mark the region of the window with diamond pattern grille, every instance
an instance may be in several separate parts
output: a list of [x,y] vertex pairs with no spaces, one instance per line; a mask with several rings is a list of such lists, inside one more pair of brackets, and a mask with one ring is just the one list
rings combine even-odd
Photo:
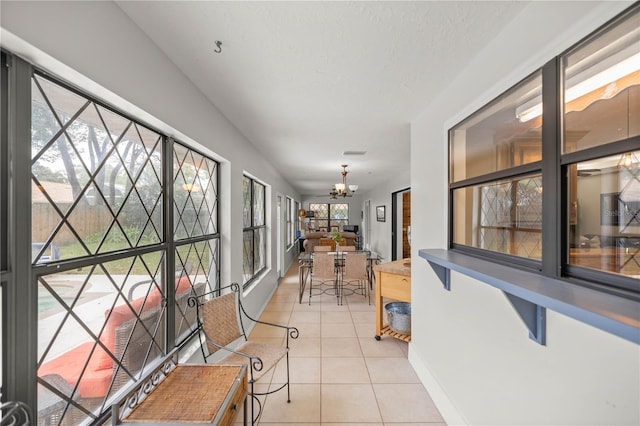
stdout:
[[[219,275],[219,240],[217,220],[217,162],[178,143],[167,144],[162,135],[106,107],[39,74],[33,74],[31,87],[32,261],[38,292],[38,389],[40,413],[46,413],[47,401],[55,394],[60,401],[57,416],[38,419],[53,424],[76,424],[91,420],[109,409],[110,399],[140,377],[145,368],[190,334],[195,324],[194,311],[186,309],[189,294],[214,289]],[[173,146],[173,224],[175,244],[166,246],[164,168],[172,166],[164,161],[166,146]],[[167,314],[175,312],[175,323],[171,341],[167,343]],[[175,294],[176,305],[170,311],[165,303],[169,290]],[[167,249],[175,252],[175,266],[167,265]],[[166,269],[176,278],[164,281]],[[64,264],[73,260],[73,268]]]
[[265,201],[266,186],[247,176],[243,176],[243,285],[249,285],[266,267],[266,211]]
[[349,204],[347,203],[326,204],[322,203],[309,203],[309,210],[314,212],[314,217],[310,221],[310,228],[313,230],[329,232],[333,230],[342,230],[344,225],[348,224],[349,220]]
[[[451,248],[533,269],[555,277],[567,276],[587,281],[589,286],[607,286],[608,290],[640,292],[640,128],[640,67],[637,59],[640,55],[640,7],[635,6],[566,53],[550,61],[542,68],[449,131],[450,148]],[[543,111],[558,111],[543,118]],[[563,129],[561,137],[557,137],[557,128]]]

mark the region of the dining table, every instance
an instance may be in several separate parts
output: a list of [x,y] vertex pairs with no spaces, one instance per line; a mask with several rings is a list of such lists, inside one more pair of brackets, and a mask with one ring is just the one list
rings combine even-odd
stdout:
[[[339,274],[344,264],[344,257],[350,254],[363,253],[367,253],[367,271],[370,287],[374,285],[375,276],[373,272],[373,266],[380,263],[383,259],[376,252],[369,250],[357,250],[353,251],[337,251],[323,252],[335,256],[335,262],[336,274]],[[302,299],[304,294],[307,283],[311,278],[313,263],[313,252],[301,252],[298,259],[299,263],[299,303],[302,303]]]

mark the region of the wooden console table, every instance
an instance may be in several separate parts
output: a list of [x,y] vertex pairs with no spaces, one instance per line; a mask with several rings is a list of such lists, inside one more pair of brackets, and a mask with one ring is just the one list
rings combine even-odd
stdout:
[[375,276],[376,290],[375,298],[376,312],[376,340],[380,340],[381,336],[385,334],[407,342],[411,341],[411,336],[397,333],[390,329],[388,325],[383,326],[383,298],[386,297],[396,300],[406,302],[411,302],[411,258],[384,263],[373,266]]
[[246,398],[247,394],[247,365],[206,365],[183,364],[175,366],[157,386],[151,391],[122,419],[121,424],[133,423],[173,425],[189,423],[201,423],[227,426],[233,424],[241,405],[245,401],[244,418],[244,424],[247,424]]

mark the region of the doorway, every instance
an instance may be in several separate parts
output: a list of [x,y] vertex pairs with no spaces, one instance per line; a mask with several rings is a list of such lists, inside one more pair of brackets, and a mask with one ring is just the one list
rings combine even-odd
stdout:
[[411,229],[411,192],[409,187],[392,193],[391,219],[392,231],[392,260],[411,257],[410,237]]

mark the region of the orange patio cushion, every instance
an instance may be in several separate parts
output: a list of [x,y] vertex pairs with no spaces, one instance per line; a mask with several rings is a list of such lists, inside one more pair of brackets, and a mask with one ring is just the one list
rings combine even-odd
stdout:
[[[80,395],[85,398],[105,397],[112,379],[114,361],[110,355],[97,345],[91,357],[78,388]],[[107,321],[100,340],[113,353],[115,346],[115,335],[117,327],[134,318],[134,312],[141,313],[156,306],[161,302],[162,294],[155,288],[150,292],[145,304],[145,296],[140,297],[131,302],[131,308],[127,304],[120,305],[111,310],[104,311]],[[37,372],[40,377],[50,374],[58,374],[70,384],[75,387],[95,342],[86,342],[43,364]],[[191,289],[189,277],[184,276],[177,282],[176,295]]]
[[[95,342],[87,342],[42,365],[38,371],[38,376],[42,377],[48,374],[56,374],[62,377],[71,385],[75,387]],[[99,366],[102,357],[109,357],[99,345],[95,350],[92,358],[87,367],[82,380],[78,387],[78,391],[82,397],[87,398],[103,397],[107,393],[110,383],[113,371],[111,367],[106,369]]]

